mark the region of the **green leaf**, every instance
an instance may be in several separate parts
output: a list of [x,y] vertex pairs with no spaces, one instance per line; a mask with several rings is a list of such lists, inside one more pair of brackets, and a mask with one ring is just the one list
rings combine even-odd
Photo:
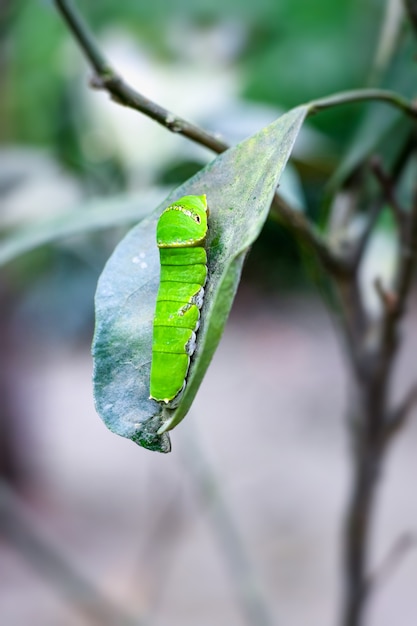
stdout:
[[[404,116],[402,111],[379,102],[374,102],[368,106],[350,145],[328,185],[328,194],[332,195],[339,189],[359,166],[373,153],[377,152],[388,155],[390,160],[397,159],[410,135],[414,131],[415,121]],[[417,70],[415,61],[416,47],[414,33],[410,32],[403,39],[403,43],[394,56],[379,84],[373,86],[383,88],[400,94],[411,99],[415,96],[415,85],[417,77]]]
[[51,243],[65,237],[108,228],[123,224],[136,222],[146,216],[154,206],[161,198],[161,192],[149,192],[140,196],[124,196],[92,203],[63,214],[36,221],[29,225],[15,230],[0,240],[0,266],[5,265],[19,256],[47,243]]
[[[129,232],[111,256],[99,280],[96,297],[96,330],[93,344],[95,397],[97,411],[110,430],[152,450],[167,452],[171,449],[168,431],[181,421],[189,409],[220,339],[235,295],[246,253],[259,234],[268,215],[270,204],[280,176],[285,166],[307,111],[307,107],[300,107],[291,111],[252,137],[219,156],[199,173],[174,191],[152,214]],[[206,194],[210,212],[207,245],[209,279],[207,285],[196,349],[190,368],[185,392],[177,409],[169,410],[149,398],[149,384],[152,337],[152,324],[160,274],[159,257],[155,239],[156,223],[163,209],[181,196]]]

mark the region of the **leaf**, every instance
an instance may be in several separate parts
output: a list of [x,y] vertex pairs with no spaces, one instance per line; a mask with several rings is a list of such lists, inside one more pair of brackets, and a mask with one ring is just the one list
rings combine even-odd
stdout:
[[[171,449],[168,431],[181,421],[189,409],[220,339],[236,292],[244,259],[249,247],[258,236],[267,217],[271,201],[280,176],[285,166],[307,111],[307,107],[297,107],[252,137],[222,154],[195,176],[174,191],[151,215],[130,231],[118,246],[109,260],[99,280],[96,296],[96,330],[93,344],[95,397],[97,411],[110,430],[152,450],[167,452]],[[196,349],[190,368],[185,392],[177,409],[169,410],[149,398],[149,382],[151,358],[152,324],[159,279],[159,255],[155,240],[156,223],[163,209],[175,200],[185,195],[200,195],[206,193],[210,212],[207,245],[209,279],[207,285]]]
[[[379,152],[386,146],[385,150],[391,159],[396,159],[414,130],[415,121],[404,116],[403,112],[395,108],[387,106],[379,102],[374,102],[368,106],[350,145],[328,185],[328,194],[332,195],[339,189],[359,166],[374,152]],[[410,31],[403,39],[402,43],[377,86],[400,94],[411,99],[415,96],[416,68],[415,60],[416,48],[414,33]]]
[[56,241],[65,237],[108,228],[123,224],[136,222],[147,215],[155,204],[161,197],[161,192],[152,191],[140,196],[124,196],[92,203],[66,213],[36,221],[29,225],[15,230],[0,240],[0,266],[7,264],[19,256],[28,252],[42,245]]

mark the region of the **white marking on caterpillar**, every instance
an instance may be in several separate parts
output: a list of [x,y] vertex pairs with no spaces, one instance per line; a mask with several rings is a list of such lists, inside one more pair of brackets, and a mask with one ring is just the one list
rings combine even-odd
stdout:
[[192,331],[192,334],[190,338],[185,347],[185,351],[187,355],[191,357],[193,354],[196,348],[196,333]]
[[202,306],[204,300],[204,296],[205,290],[204,292],[204,287],[201,287],[199,291],[192,297],[191,302],[195,304],[200,310]]

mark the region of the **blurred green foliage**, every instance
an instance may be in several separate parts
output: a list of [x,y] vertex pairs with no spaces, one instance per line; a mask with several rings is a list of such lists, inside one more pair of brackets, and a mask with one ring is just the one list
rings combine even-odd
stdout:
[[[241,77],[240,97],[248,102],[268,104],[284,111],[303,102],[342,90],[364,87],[370,84],[392,88],[411,96],[415,77],[415,46],[405,32],[385,66],[375,75],[375,58],[386,6],[377,0],[318,0],[314,3],[307,0],[184,0],[141,2],[134,0],[77,0],[77,6],[97,35],[116,30],[127,33],[162,63],[176,60],[170,41],[178,34],[183,49],[188,45],[179,27],[183,22],[203,29],[227,21],[239,25],[244,33],[243,43],[229,63]],[[88,67],[73,40],[51,0],[3,0],[0,12],[0,141],[6,144],[34,145],[47,148],[78,180],[86,196],[106,195],[127,190],[129,173],[114,154],[95,162],[87,152],[83,140],[90,123],[80,91],[88,88],[86,82],[80,83],[80,68]],[[325,222],[327,213],[320,211],[323,189],[332,176],[334,188],[349,178],[353,170],[377,148],[394,160],[400,157],[410,131],[410,124],[395,111],[379,104],[338,107],[313,118],[309,122],[333,148],[327,155],[313,143],[305,155],[294,160],[302,181],[302,189],[311,218]],[[268,224],[254,248],[246,269],[246,277],[263,275],[268,289],[274,285],[286,286],[299,281],[299,254],[295,243],[277,224]],[[154,182],[176,186],[204,163],[182,149],[185,144],[178,142],[178,155],[157,172]],[[41,262],[32,266],[44,268],[47,257],[40,255]],[[109,252],[104,238],[102,258]],[[71,265],[67,251],[64,266],[68,269]],[[78,55],[79,63],[75,68],[71,65]],[[147,149],[138,142],[138,150]],[[160,102],[169,108],[170,102]],[[77,263],[74,272],[80,274]]]
[[[166,36],[182,19],[202,24],[228,18],[244,24],[248,34],[246,44],[235,64],[244,71],[245,83],[242,96],[253,100],[271,103],[285,109],[335,91],[362,86],[367,80],[384,3],[342,0],[337,3],[325,0],[312,3],[307,0],[258,0],[255,4],[242,0],[188,0],[141,2],[129,0],[95,2],[90,0],[77,2],[97,34],[106,28],[123,27],[157,54],[166,55]],[[60,114],[64,110],[73,77],[64,70],[65,45],[71,38],[51,1],[19,2],[9,16],[6,89],[9,104],[8,119],[3,121],[0,135],[10,140],[26,141],[54,145],[62,130],[62,124],[76,124],[76,120],[62,120]],[[355,118],[355,108],[316,118],[315,122],[334,138],[347,139]],[[68,150],[77,150],[69,141]]]

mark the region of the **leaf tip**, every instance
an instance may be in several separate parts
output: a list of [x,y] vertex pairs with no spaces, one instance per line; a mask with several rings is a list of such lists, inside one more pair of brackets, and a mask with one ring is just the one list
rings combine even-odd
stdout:
[[131,435],[131,440],[138,445],[152,451],[160,452],[165,454],[171,452],[171,442],[168,433],[151,433],[149,431],[141,429],[141,430],[132,436]]

